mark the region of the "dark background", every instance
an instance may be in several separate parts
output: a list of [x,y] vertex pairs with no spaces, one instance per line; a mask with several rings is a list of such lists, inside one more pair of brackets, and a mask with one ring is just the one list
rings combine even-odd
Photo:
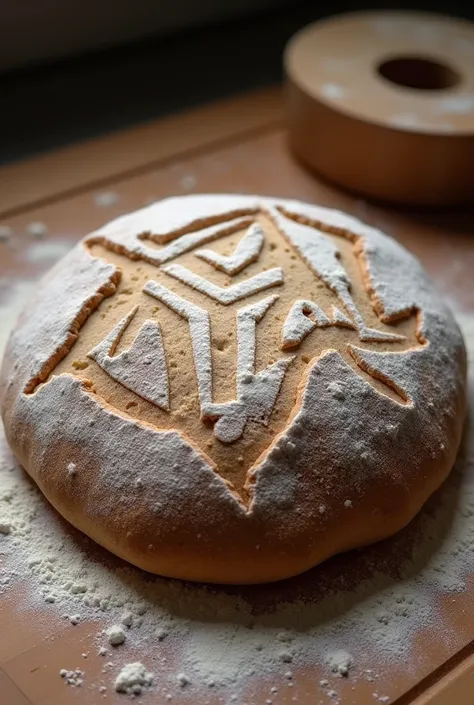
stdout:
[[228,4],[223,0],[189,0],[169,1],[170,12],[163,17],[163,3],[158,0],[117,0],[105,13],[97,14],[93,7],[103,7],[100,0],[86,0],[81,13],[74,15],[75,1],[33,0],[3,0],[0,7],[0,164],[16,160],[216,99],[278,81],[281,77],[281,54],[286,41],[302,26],[323,16],[362,9],[409,9],[439,12],[474,19],[474,4],[469,0],[446,1],[366,4],[337,0],[331,3],[302,0],[234,0]]

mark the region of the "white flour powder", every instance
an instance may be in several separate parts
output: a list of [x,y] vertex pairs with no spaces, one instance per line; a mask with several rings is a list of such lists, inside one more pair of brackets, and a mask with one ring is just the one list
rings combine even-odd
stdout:
[[29,262],[37,264],[38,263],[50,265],[51,264],[64,255],[71,249],[73,242],[66,240],[49,240],[51,241],[37,243],[28,247],[25,253],[25,257]]
[[[0,277],[0,360],[3,354],[3,350],[7,342],[10,330],[13,327],[27,300],[32,295],[35,288],[35,283],[30,281],[14,278]],[[7,298],[7,305],[4,305],[3,300]]]
[[116,192],[110,191],[105,191],[107,192],[102,192],[95,195],[94,198],[95,205],[99,207],[108,207],[116,204],[119,200],[119,196]]
[[118,646],[124,643],[126,638],[125,632],[122,627],[115,625],[111,626],[106,632],[107,638],[109,643],[113,646]]
[[71,670],[61,669],[59,673],[60,676],[65,679],[65,682],[69,685],[76,687],[82,686],[84,681],[83,678],[85,673],[79,669]]
[[[224,689],[228,700],[244,702],[254,675],[268,682],[268,700],[282,682],[285,689],[297,684],[297,672],[306,665],[319,664],[325,676],[324,693],[336,702],[343,678],[374,680],[373,664],[398,663],[406,669],[415,668],[416,659],[425,658],[414,649],[413,638],[422,627],[430,627],[436,639],[449,643],[451,633],[438,607],[440,593],[451,593],[453,600],[465,587],[465,580],[474,573],[474,488],[468,477],[474,467],[474,425],[472,421],[457,469],[410,527],[389,541],[334,559],[296,579],[270,586],[239,588],[209,588],[150,576],[105,552],[61,521],[10,456],[2,437],[0,443],[0,554],[11,558],[0,576],[0,593],[27,579],[31,608],[42,602],[42,611],[73,615],[82,621],[102,614],[110,627],[122,623],[126,641],[119,649],[124,664],[141,647],[149,656],[149,663],[130,663],[118,674],[110,671],[110,680],[118,691],[133,694],[152,683],[148,668],[155,673],[155,688],[173,698],[194,697],[198,689]],[[474,318],[461,320],[474,359]],[[383,682],[380,676],[376,691],[378,700],[384,703]],[[97,647],[107,646],[107,635]],[[315,687],[321,689],[319,673]]]
[[27,234],[35,238],[41,238],[45,237],[48,233],[48,227],[44,223],[35,221],[27,224],[26,229]]
[[144,686],[151,686],[153,679],[153,674],[148,672],[147,671],[144,665],[139,662],[132,662],[123,667],[115,681],[115,688],[117,692],[122,692],[135,695],[139,695],[141,693]]
[[332,672],[347,677],[349,673],[350,668],[353,666],[354,662],[352,655],[342,650],[338,650],[328,654],[326,660]]

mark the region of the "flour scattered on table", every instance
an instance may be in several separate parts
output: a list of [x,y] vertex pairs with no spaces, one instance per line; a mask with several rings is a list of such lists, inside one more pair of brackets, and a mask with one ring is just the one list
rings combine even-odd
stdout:
[[46,242],[36,243],[28,247],[25,251],[25,255],[28,262],[36,264],[41,263],[51,264],[66,254],[72,247],[74,243],[69,240],[58,240],[56,241],[50,240]]
[[99,207],[108,207],[116,204],[119,200],[119,196],[116,192],[112,191],[106,191],[95,195],[94,198],[95,205]]
[[131,611],[127,611],[122,614],[121,619],[121,623],[127,627],[131,627],[133,622],[133,614]]
[[179,673],[177,676],[177,681],[180,687],[184,688],[185,687],[191,683],[190,679],[188,677],[185,673]]
[[38,221],[34,221],[27,224],[26,229],[27,234],[32,237],[40,239],[44,237],[48,234],[48,227],[43,223]]
[[121,626],[115,625],[106,630],[106,634],[108,639],[109,644],[113,646],[118,646],[124,643],[126,638],[126,634]]
[[126,693],[130,695],[140,695],[144,687],[149,688],[153,683],[153,674],[147,671],[146,667],[141,662],[133,662],[124,666],[118,675],[115,681],[115,690],[118,692]]
[[195,188],[197,184],[197,180],[195,176],[191,175],[187,175],[180,179],[180,184],[183,189],[187,191],[190,191]]
[[331,671],[345,677],[349,675],[350,670],[354,664],[354,660],[351,654],[343,650],[338,650],[331,653],[326,656],[326,661],[329,666]]
[[77,469],[75,463],[71,462],[67,464],[67,474],[71,477],[77,474]]
[[10,331],[29,298],[37,286],[34,282],[29,281],[18,278],[6,278],[0,277],[0,361],[3,354],[3,351],[10,333]]
[[84,672],[79,669],[71,670],[61,669],[59,674],[65,681],[69,685],[75,687],[79,687],[83,685],[84,679]]

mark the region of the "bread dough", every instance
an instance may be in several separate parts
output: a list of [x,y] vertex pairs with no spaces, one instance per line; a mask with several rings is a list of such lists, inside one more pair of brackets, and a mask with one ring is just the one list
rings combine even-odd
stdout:
[[340,212],[294,201],[248,196],[207,195],[170,198],[113,221],[85,238],[43,278],[11,335],[1,371],[1,407],[8,440],[19,459],[52,504],[71,523],[117,555],[149,571],[173,577],[223,583],[248,583],[276,580],[297,574],[338,552],[379,540],[403,528],[450,472],[459,445],[465,410],[465,352],[460,330],[415,258],[394,240]]

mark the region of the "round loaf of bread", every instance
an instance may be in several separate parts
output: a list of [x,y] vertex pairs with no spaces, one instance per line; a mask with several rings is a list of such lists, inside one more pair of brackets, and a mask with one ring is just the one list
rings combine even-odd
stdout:
[[339,212],[294,201],[248,196],[207,195],[170,198],[115,220],[85,238],[40,281],[9,340],[1,373],[1,407],[8,440],[17,457],[51,503],[68,521],[115,554],[151,572],[185,579],[223,583],[250,583],[276,580],[297,574],[336,553],[382,539],[405,526],[449,473],[458,450],[465,411],[466,357],[460,330],[415,258],[390,237]]

